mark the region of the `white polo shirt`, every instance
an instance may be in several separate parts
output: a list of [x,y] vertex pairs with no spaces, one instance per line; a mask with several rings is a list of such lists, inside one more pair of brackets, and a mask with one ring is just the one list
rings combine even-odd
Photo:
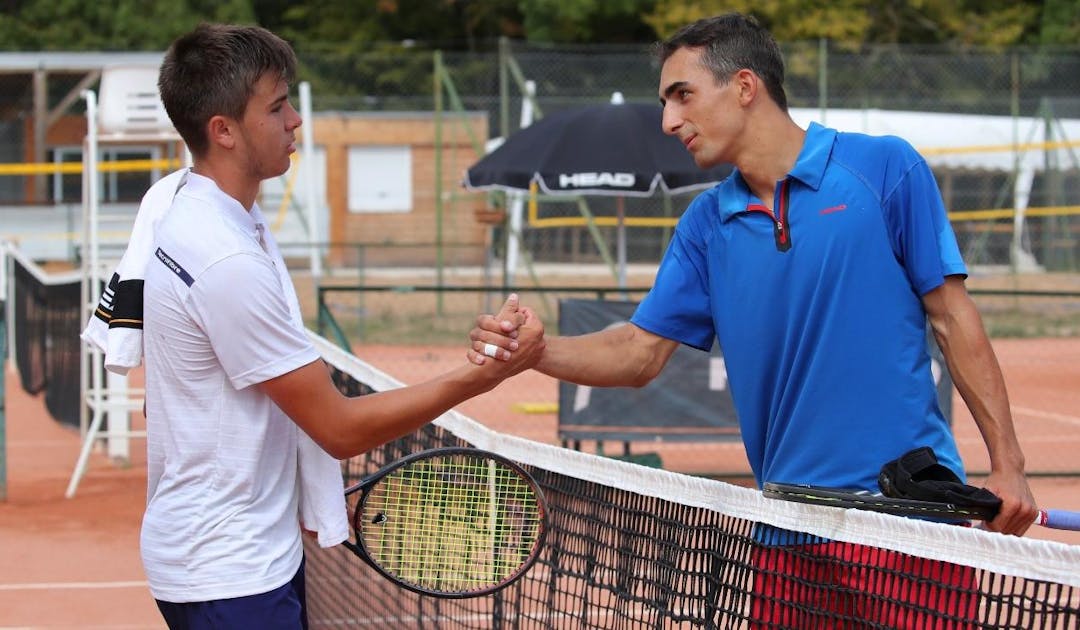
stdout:
[[[295,291],[257,205],[249,212],[218,188],[211,179],[191,173],[156,230],[155,251],[146,270],[144,294],[144,329],[148,447],[148,496],[141,536],[142,558],[152,594],[157,599],[173,602],[205,601],[263,593],[283,585],[294,576],[303,558],[298,516],[297,431],[292,421],[255,385],[319,359],[300,322]],[[270,246],[260,245],[260,230],[265,232]]]

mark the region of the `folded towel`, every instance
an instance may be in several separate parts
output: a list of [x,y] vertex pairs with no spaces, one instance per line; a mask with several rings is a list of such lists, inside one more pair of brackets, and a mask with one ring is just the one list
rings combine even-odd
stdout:
[[[185,184],[188,168],[167,175],[151,186],[142,199],[133,227],[130,242],[80,337],[105,352],[105,368],[120,375],[141,364],[143,355],[143,280],[148,260],[152,259],[155,228],[180,188]],[[300,520],[306,529],[318,532],[319,546],[326,547],[336,545],[348,538],[348,521],[340,463],[327,453],[294,423],[298,436],[298,470],[300,490]],[[276,263],[293,319],[303,327],[303,322],[298,298],[275,242],[257,205],[252,208],[252,215],[260,229],[260,243]]]
[[329,455],[303,431],[298,428],[298,464],[300,480],[300,520],[304,529],[316,532],[319,545],[324,548],[339,544],[349,537],[349,525],[344,493],[343,479],[340,462]]

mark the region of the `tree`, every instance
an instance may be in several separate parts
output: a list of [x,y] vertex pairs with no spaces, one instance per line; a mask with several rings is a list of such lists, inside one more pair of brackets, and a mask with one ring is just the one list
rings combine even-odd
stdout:
[[678,0],[658,0],[653,11],[642,18],[662,37],[667,37],[683,26],[701,18],[733,11],[753,15],[770,31],[778,41],[785,42],[824,38],[842,42],[862,41],[871,25],[865,6],[866,0],[838,0],[811,3],[800,0],[700,0],[689,2]]
[[657,36],[652,27],[642,20],[642,15],[652,11],[657,0],[521,0],[520,4],[524,19],[524,29],[527,39],[535,42],[596,43],[652,42]]
[[[1028,42],[1038,34],[1043,2],[1039,0],[958,0],[954,2],[941,2],[937,0],[820,0],[816,2],[801,0],[698,0],[692,3],[681,0],[658,0],[653,11],[643,18],[662,36],[669,36],[681,26],[700,18],[729,11],[737,11],[752,14],[782,42],[824,38],[849,47],[873,43],[931,44],[948,43],[978,46],[1001,47]],[[1075,14],[1075,0],[1056,0],[1064,12],[1071,10]]]
[[0,49],[25,51],[50,50],[153,51],[164,50],[175,37],[191,29],[201,20],[240,22],[251,22],[254,18],[250,0],[176,0],[149,2],[137,0],[114,0],[110,2],[85,2],[81,0],[8,0],[9,11],[0,17]]
[[1041,20],[1040,44],[1055,45],[1075,45],[1080,42],[1080,3],[1075,0],[1045,0]]
[[939,2],[932,0],[892,0],[888,2],[869,3],[868,9],[873,21],[868,41],[878,43],[945,43],[1001,49],[1013,45],[1025,43],[1037,34],[1042,2],[1038,0],[962,0],[955,2]]
[[355,51],[370,49],[381,43],[405,41],[420,47],[476,50],[482,41],[492,41],[501,36],[518,37],[523,36],[517,2],[510,0],[313,0],[300,4],[279,0],[257,0],[256,9],[263,24],[299,45],[324,49],[328,46]]

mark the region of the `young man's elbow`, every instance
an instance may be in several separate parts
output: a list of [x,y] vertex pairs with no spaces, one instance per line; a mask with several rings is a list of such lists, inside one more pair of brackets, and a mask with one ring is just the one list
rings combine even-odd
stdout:
[[324,451],[332,457],[339,460],[349,459],[357,454],[357,446],[353,444],[343,435],[334,434],[330,435],[322,434],[324,435],[311,435],[312,440]]
[[353,449],[344,444],[335,444],[319,445],[332,457],[339,460],[348,459],[356,455]]

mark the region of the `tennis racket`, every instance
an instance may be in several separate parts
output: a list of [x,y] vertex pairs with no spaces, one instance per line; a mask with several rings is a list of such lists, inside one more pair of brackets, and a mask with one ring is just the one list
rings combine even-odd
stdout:
[[353,508],[351,519],[355,540],[342,543],[386,578],[414,592],[445,598],[467,598],[493,593],[520,578],[536,561],[546,536],[546,503],[540,487],[522,467],[500,455],[469,447],[444,447],[411,454],[387,466],[344,491]]
[[[895,515],[934,518],[990,521],[996,516],[998,510],[990,508],[970,507],[946,503],[887,497],[858,491],[799,484],[767,482],[763,486],[763,495],[768,498],[835,507],[860,509],[887,513]],[[1049,528],[1080,531],[1080,512],[1052,509],[1040,510],[1034,523]]]

